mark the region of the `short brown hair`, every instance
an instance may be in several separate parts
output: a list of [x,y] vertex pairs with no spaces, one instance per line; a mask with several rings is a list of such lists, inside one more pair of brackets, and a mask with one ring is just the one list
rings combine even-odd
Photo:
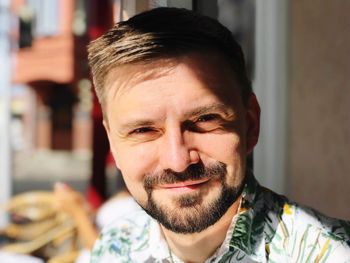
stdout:
[[104,88],[107,75],[110,70],[119,66],[137,63],[147,63],[162,58],[169,58],[182,56],[195,52],[199,53],[204,52],[213,51],[223,55],[232,68],[241,91],[243,101],[246,102],[252,90],[250,81],[247,75],[243,53],[240,46],[235,40],[229,30],[214,19],[198,14],[186,9],[170,8],[157,8],[142,13],[133,17],[126,21],[120,22],[99,38],[91,42],[88,47],[88,56],[97,95],[102,106],[104,106]]

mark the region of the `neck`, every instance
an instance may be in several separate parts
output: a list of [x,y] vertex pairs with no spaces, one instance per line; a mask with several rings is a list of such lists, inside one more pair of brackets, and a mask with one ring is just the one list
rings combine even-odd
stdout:
[[175,254],[178,258],[187,263],[202,263],[207,259],[214,254],[217,249],[224,241],[226,234],[231,223],[233,218],[237,212],[241,198],[239,198],[218,221],[213,225],[204,230],[199,233],[187,234],[181,234],[173,232],[161,226],[164,236],[173,254]]

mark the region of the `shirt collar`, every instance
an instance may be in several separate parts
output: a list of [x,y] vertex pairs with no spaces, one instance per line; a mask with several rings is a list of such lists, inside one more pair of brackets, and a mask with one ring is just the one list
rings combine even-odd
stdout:
[[265,205],[262,188],[253,175],[252,171],[248,170],[246,174],[245,185],[242,194],[242,202],[238,213],[238,217],[232,233],[229,245],[229,251],[240,250],[246,255],[259,262],[263,261],[266,257],[264,229],[265,225],[264,221],[266,216],[267,211]]

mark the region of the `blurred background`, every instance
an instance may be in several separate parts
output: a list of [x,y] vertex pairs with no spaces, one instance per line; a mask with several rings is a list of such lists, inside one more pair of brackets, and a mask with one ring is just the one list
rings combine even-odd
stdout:
[[[127,0],[0,0],[0,204],[17,194],[33,190],[51,190],[53,182],[60,181],[68,183],[85,195],[92,206],[97,207],[118,188],[118,181],[102,125],[102,115],[93,91],[86,56],[86,45],[114,24],[144,10],[160,6],[172,6],[188,8],[217,19],[229,28],[242,45],[247,59],[247,63],[262,110],[262,122],[260,142],[254,153],[253,164],[256,176],[261,183],[294,200],[313,207],[329,215],[349,220],[350,182],[350,31],[350,1],[340,0],[327,1],[247,0],[179,0],[173,1]],[[3,225],[7,218],[1,217]]]

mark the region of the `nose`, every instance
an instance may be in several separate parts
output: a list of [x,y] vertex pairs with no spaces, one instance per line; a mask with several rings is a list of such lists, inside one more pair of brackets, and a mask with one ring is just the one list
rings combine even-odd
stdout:
[[183,131],[179,128],[169,130],[165,133],[162,139],[160,150],[160,162],[163,170],[170,169],[175,172],[183,172],[189,165],[193,164],[198,163],[200,159],[198,151],[194,146],[191,136],[188,131]]

